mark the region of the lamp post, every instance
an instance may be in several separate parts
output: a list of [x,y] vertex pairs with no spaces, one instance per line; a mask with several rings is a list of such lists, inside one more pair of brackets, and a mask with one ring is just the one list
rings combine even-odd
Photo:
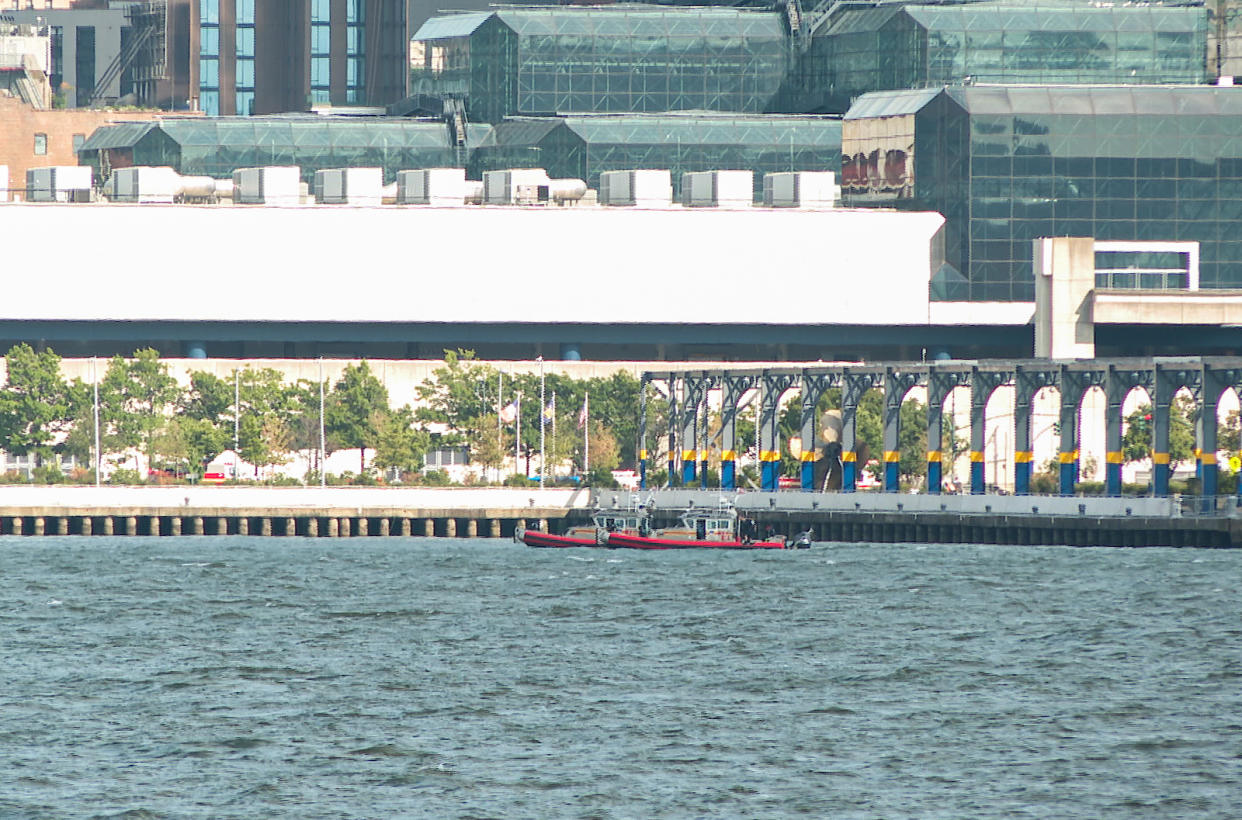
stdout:
[[545,483],[546,465],[545,431],[546,421],[546,403],[545,384],[544,361],[540,355],[537,359],[540,369],[540,434],[540,489],[544,488]]

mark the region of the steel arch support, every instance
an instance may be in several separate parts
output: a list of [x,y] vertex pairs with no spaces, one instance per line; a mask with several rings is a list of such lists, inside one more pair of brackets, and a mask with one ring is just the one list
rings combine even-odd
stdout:
[[1184,364],[1157,362],[1154,368],[1153,390],[1152,465],[1152,482],[1153,496],[1168,497],[1171,474],[1170,437],[1171,410],[1174,397],[1183,386],[1197,396],[1200,392],[1200,381],[1202,374],[1198,368],[1191,368]]
[[970,459],[971,463],[970,484],[970,494],[984,494],[986,490],[986,472],[985,453],[986,431],[986,410],[987,404],[995,390],[1012,379],[1012,373],[982,370],[976,367],[972,369],[970,380],[971,400],[971,444]]
[[895,367],[886,367],[884,374],[884,404],[883,437],[884,491],[894,493],[900,492],[900,413],[905,395],[913,387],[926,381],[924,374]]
[[1015,368],[1015,400],[1014,423],[1015,460],[1014,469],[1015,495],[1029,495],[1033,456],[1031,436],[1032,407],[1035,395],[1043,388],[1059,386],[1059,368],[1020,365]]
[[[927,493],[938,494],[942,491],[943,477],[943,453],[941,448],[943,439],[943,403],[955,388],[966,383],[965,375],[960,371],[939,371],[933,366],[928,370],[927,381],[928,398],[927,409],[927,433],[928,441],[927,464]],[[952,436],[955,440],[955,429]]]
[[761,487],[763,491],[774,492],[779,488],[780,456],[778,438],[778,419],[780,400],[786,390],[797,383],[799,377],[789,374],[776,374],[765,372],[761,378],[763,386],[760,409],[760,441]]
[[639,489],[647,489],[648,432],[647,397],[650,379],[648,374],[644,374],[640,382],[639,401],[640,413],[639,417],[638,444],[638,451]]
[[834,379],[832,375],[804,371],[802,375],[801,414],[801,425],[800,432],[802,443],[800,478],[800,489],[809,492],[815,490],[814,474],[818,451],[816,432],[817,424],[816,409],[822,397],[829,387],[833,386]]
[[737,455],[736,426],[739,403],[743,394],[754,386],[756,379],[752,376],[742,376],[725,373],[721,377],[722,395],[721,468],[721,489],[732,490],[736,489],[736,467]]
[[843,374],[842,403],[842,491],[847,493],[856,491],[859,466],[857,462],[857,408],[862,397],[868,389],[882,385],[882,374],[861,372],[857,373],[846,370]]
[[1105,422],[1106,444],[1105,489],[1107,495],[1115,497],[1122,495],[1122,470],[1124,463],[1124,454],[1122,445],[1124,416],[1124,402],[1130,391],[1137,387],[1151,388],[1153,373],[1151,369],[1126,365],[1110,365],[1106,373],[1104,386],[1107,402]]
[[688,372],[682,377],[683,389],[681,439],[681,485],[686,486],[695,481],[698,463],[697,445],[698,440],[699,417],[706,392],[702,375]]

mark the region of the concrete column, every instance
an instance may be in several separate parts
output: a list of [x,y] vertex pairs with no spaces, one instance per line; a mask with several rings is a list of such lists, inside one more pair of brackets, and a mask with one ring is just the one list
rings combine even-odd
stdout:
[[448,518],[445,523],[446,527],[446,537],[453,538],[457,536],[457,522],[455,518]]
[[33,520],[33,534],[37,536],[41,536],[45,534],[46,528],[46,521],[45,517],[37,516]]
[[365,536],[369,535],[369,520],[365,517],[359,517],[357,520],[357,530],[356,534],[359,536]]
[[218,517],[216,520],[216,535],[223,536],[228,534],[228,519],[225,517]]
[[244,536],[249,535],[250,529],[250,523],[249,518],[245,516],[238,517],[238,534]]
[[1033,242],[1036,301],[1035,318],[1035,357],[1040,358],[1063,359],[1082,359],[1095,357],[1094,328],[1088,295],[1095,287],[1095,240],[1089,237],[1038,238]]
[[13,518],[11,524],[11,534],[16,535],[22,535],[24,528],[24,519],[19,516]]
[[175,536],[180,536],[182,533],[182,519],[178,516],[172,516],[170,519],[170,535]]
[[400,519],[400,535],[403,537],[408,537],[412,535],[412,521],[408,518],[404,517]]
[[261,525],[260,536],[269,537],[272,535],[272,522],[271,518],[267,516],[263,516],[261,519]]
[[318,517],[313,516],[308,519],[307,526],[307,535],[310,537],[319,537],[319,521]]
[[102,535],[110,536],[114,534],[114,520],[112,516],[105,516],[102,521]]
[[469,519],[467,523],[467,537],[472,538],[478,538],[478,522],[474,519]]
[[342,518],[339,520],[340,530],[340,537],[351,537],[351,520],[348,518]]
[[491,519],[489,523],[489,537],[494,538],[501,538],[501,524],[499,519]]
[[92,535],[93,527],[93,519],[89,516],[84,516],[81,518],[80,529],[80,534],[84,536]]
[[204,525],[203,518],[199,516],[196,516],[191,519],[191,534],[200,536],[204,534]]
[[1106,396],[1105,427],[1106,451],[1105,475],[1106,495],[1119,498],[1122,488],[1122,475],[1123,457],[1122,446],[1123,402],[1128,391],[1115,373],[1116,367],[1110,364],[1105,389]]
[[327,536],[333,538],[339,537],[339,521],[335,518],[329,518],[327,521]]
[[386,516],[379,521],[379,535],[382,537],[388,537],[391,533],[391,527],[390,520]]
[[548,532],[548,523],[547,519],[539,519],[538,523],[539,531],[544,533]]
[[69,535],[69,521],[67,516],[58,516],[56,519],[56,535]]
[[434,519],[426,518],[423,522],[423,533],[424,537],[434,537]]
[[285,525],[284,536],[296,536],[296,520],[291,517],[285,519]]
[[124,528],[126,536],[137,536],[137,521],[135,516],[129,516],[125,518]]

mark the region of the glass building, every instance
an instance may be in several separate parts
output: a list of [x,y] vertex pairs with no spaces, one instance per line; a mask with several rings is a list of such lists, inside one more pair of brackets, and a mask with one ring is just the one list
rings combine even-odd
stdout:
[[960,86],[863,95],[844,119],[841,179],[843,197],[849,205],[883,205],[941,212],[946,218],[944,264],[932,282],[934,300],[1033,301],[1032,240],[1040,237],[1080,236],[1112,241],[1199,242],[1201,288],[1242,288],[1242,121],[1242,88],[1202,86]]
[[[184,174],[228,178],[236,168],[272,165],[300,165],[304,179],[309,182],[317,169],[348,167],[383,167],[385,182],[394,182],[398,170],[460,165],[460,157],[444,121],[389,118],[295,116],[291,117],[237,117],[172,119],[150,122],[119,123],[102,127],[89,136],[79,151],[79,163],[92,165],[99,180],[105,179],[114,166],[169,166]],[[485,140],[492,128],[486,124],[469,125],[467,148]]]
[[783,14],[726,7],[682,7],[622,4],[602,7],[502,7],[494,11],[445,15],[428,20],[415,35],[411,91],[421,93],[454,95],[466,98],[471,119],[495,122],[514,114],[659,112],[696,109],[758,113],[770,110],[791,66],[791,50]]
[[1206,77],[1208,16],[1204,7],[1121,6],[1097,7],[1081,3],[1025,5],[987,2],[956,5],[886,5],[846,9],[834,15],[816,32],[799,70],[800,105],[803,109],[843,112],[854,98],[869,91],[932,87],[959,83],[1138,84],[1203,83]]
[[499,124],[472,154],[471,170],[476,179],[483,171],[523,167],[542,167],[554,178],[578,178],[597,189],[601,171],[653,168],[671,170],[675,197],[680,194],[680,177],[683,172],[722,169],[754,170],[757,199],[762,193],[762,175],[770,171],[835,170],[840,157],[841,122],[838,118],[806,116],[747,116],[696,112],[683,114],[641,115],[581,115],[558,118],[513,118]]

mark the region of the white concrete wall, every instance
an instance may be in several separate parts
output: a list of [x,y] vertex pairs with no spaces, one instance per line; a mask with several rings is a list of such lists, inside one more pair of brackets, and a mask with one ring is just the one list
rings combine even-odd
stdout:
[[[404,208],[228,207],[8,204],[0,215],[6,234],[22,236],[8,269],[56,271],[54,299],[47,277],[0,276],[5,295],[0,306],[2,319],[89,320],[425,322],[518,322],[928,325],[931,240],[944,221],[938,214],[863,210],[849,211],[554,208]],[[140,255],[99,251],[138,241]]]

